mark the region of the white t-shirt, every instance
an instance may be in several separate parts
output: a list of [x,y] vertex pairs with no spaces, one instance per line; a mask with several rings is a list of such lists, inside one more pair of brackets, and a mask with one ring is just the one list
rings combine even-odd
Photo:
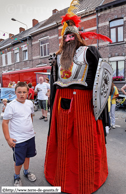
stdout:
[[47,90],[50,89],[50,85],[47,83],[43,82],[42,84],[38,83],[40,84],[36,85],[35,90],[36,92],[38,88],[39,89],[38,94],[38,99],[41,100],[48,100],[48,96],[45,94],[47,94]]
[[28,100],[25,100],[25,103],[21,103],[14,99],[14,100],[7,104],[4,114],[3,119],[5,120],[9,120],[9,131],[10,137],[16,139],[16,143],[20,143],[32,138],[33,137],[35,136],[32,122],[31,115],[32,114],[34,113],[34,109],[32,101]]

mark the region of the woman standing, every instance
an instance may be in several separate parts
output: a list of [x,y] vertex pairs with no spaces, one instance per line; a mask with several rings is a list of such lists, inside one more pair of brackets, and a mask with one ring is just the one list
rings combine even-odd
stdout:
[[117,87],[115,86],[113,82],[112,81],[111,93],[110,91],[111,100],[110,98],[111,102],[111,108],[110,112],[111,118],[111,125],[114,130],[115,128],[115,111],[116,103],[116,99],[119,95]]

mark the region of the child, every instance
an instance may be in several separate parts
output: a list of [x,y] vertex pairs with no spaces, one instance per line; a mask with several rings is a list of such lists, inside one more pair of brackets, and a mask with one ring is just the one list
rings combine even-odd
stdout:
[[29,167],[30,157],[34,157],[36,155],[35,142],[35,136],[32,121],[33,119],[32,114],[34,113],[33,104],[31,101],[26,99],[28,94],[28,88],[27,84],[23,82],[19,82],[16,86],[15,89],[15,93],[17,97],[17,98],[9,103],[6,108],[4,113],[2,126],[3,128],[3,132],[6,140],[8,144],[13,150],[15,174],[14,175],[14,186],[22,186],[22,183],[20,177],[20,171],[23,163],[24,165],[24,175],[27,179],[31,181],[35,181],[36,179],[35,175],[31,173],[28,171]]
[[28,84],[29,90],[28,95],[28,99],[34,102],[34,91],[32,87],[32,83],[30,83]]
[[1,118],[3,118],[3,116],[7,103],[7,99],[4,98],[2,101],[3,103],[1,108],[2,108]]

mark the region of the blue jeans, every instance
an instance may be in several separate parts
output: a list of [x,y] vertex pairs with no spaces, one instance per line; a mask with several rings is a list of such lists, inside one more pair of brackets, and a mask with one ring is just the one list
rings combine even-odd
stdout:
[[110,112],[111,116],[111,125],[115,125],[115,110],[116,104],[113,104],[112,103]]

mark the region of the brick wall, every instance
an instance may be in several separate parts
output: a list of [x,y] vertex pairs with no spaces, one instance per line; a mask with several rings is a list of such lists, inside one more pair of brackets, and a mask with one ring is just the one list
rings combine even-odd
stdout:
[[49,30],[47,31],[39,34],[33,37],[32,42],[32,51],[33,63],[33,67],[37,67],[35,66],[41,64],[45,64],[49,65],[48,59],[48,55],[47,57],[41,57],[40,54],[40,43],[39,39],[46,37],[50,38],[49,39],[49,53],[53,53],[57,51],[59,49],[59,45],[58,32],[57,28],[53,28],[55,29]]
[[[99,24],[108,23],[103,25],[104,26],[99,27],[99,33],[104,34],[109,37],[110,36],[109,27],[109,21],[110,21],[116,18],[122,18],[122,17],[124,18],[126,11],[126,5],[122,5],[124,6],[115,7],[117,8],[112,8],[108,10],[104,11],[99,14]],[[110,54],[112,55],[110,56],[115,56],[115,55],[117,52],[119,56],[122,56],[125,51],[125,49],[126,45],[121,43],[122,44],[115,44],[117,43],[113,44],[113,46],[109,46],[109,43],[108,45],[109,49],[105,46],[101,46],[100,49],[100,51],[104,57],[106,57]],[[124,39],[126,39],[126,21],[124,21]],[[105,48],[103,49],[102,47],[103,47]]]

